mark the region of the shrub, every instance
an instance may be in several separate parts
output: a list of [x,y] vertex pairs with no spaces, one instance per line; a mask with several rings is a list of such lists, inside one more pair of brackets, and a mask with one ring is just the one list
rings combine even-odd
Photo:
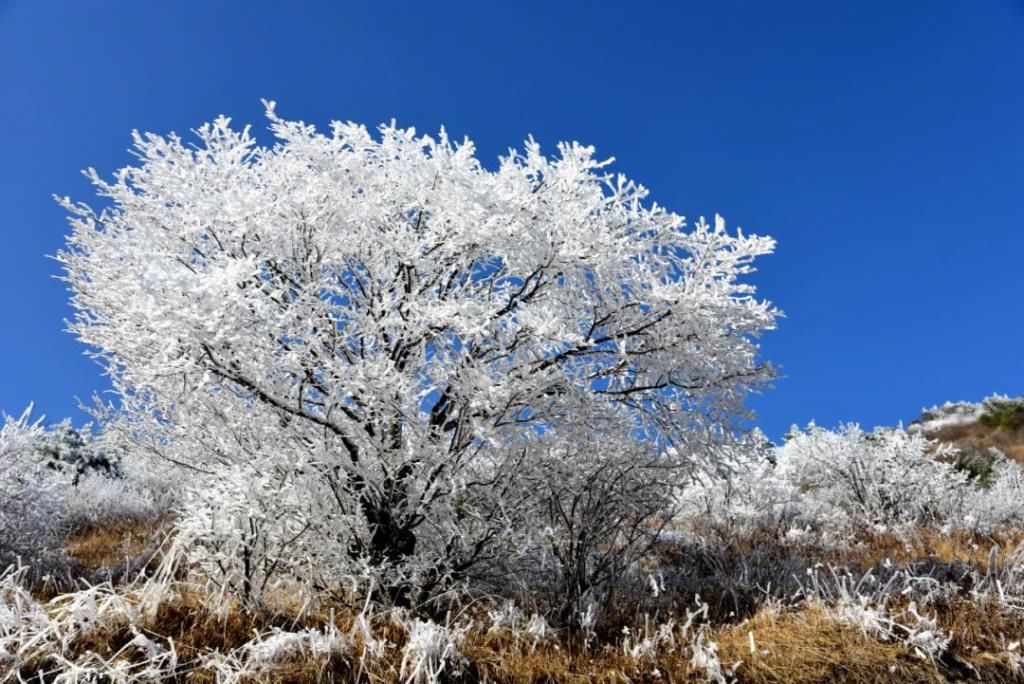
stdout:
[[978,420],[987,427],[1000,428],[1011,430],[1019,430],[1024,428],[1024,401],[1019,400],[999,399],[992,398],[984,403],[984,411]]
[[30,422],[28,410],[18,419],[6,418],[0,433],[0,568],[23,562],[29,566],[29,577],[34,583],[46,578],[53,582],[68,583],[75,570],[75,562],[65,554],[65,543],[76,530],[132,520],[154,519],[167,513],[175,503],[176,490],[167,483],[183,478],[168,464],[146,463],[137,457],[118,457],[111,468],[95,465],[101,462],[97,454],[116,452],[115,441],[105,437],[97,439],[88,431],[74,431],[66,420],[50,430],[43,429],[41,421]]

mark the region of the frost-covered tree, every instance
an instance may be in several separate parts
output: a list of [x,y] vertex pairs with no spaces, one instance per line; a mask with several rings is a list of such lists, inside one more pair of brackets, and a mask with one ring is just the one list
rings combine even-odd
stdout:
[[69,418],[50,427],[36,443],[35,448],[40,458],[52,469],[70,473],[72,477],[72,485],[77,486],[85,475],[93,473],[115,478],[120,476],[120,455],[111,450],[104,450],[97,443],[92,432],[92,425],[87,425],[80,429],[74,428]]
[[758,359],[756,337],[773,326],[777,312],[741,280],[774,244],[770,238],[727,233],[722,219],[687,226],[683,218],[647,201],[647,189],[610,171],[589,146],[561,144],[555,157],[545,156],[532,138],[489,170],[476,159],[471,141],[453,142],[443,129],[436,138],[388,125],[373,133],[358,124],[334,122],[328,134],[278,117],[271,102],[266,109],[277,143],[268,149],[223,117],[198,129],[197,146],[173,136],[134,135],[139,165],[121,169],[110,182],[88,171],[105,204],[101,211],[63,199],[74,227],[61,260],[78,313],[72,329],[103,359],[145,446],[212,478],[252,479],[259,487],[199,487],[212,506],[237,510],[228,527],[280,552],[280,563],[264,558],[263,569],[328,567],[405,569],[408,582],[423,588],[494,555],[531,493],[522,483],[538,449],[586,460],[588,454],[544,442],[575,439],[595,425],[613,426],[671,461],[709,457],[711,444],[732,432],[746,395],[772,376]]

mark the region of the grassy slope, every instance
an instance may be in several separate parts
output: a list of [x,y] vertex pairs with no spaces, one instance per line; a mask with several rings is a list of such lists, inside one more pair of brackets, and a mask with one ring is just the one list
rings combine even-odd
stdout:
[[[706,640],[713,643],[724,667],[735,666],[728,680],[753,683],[818,682],[872,682],[1024,681],[1007,655],[1007,644],[1024,639],[1024,615],[1008,614],[984,603],[964,599],[939,608],[935,615],[939,627],[953,638],[946,655],[936,663],[922,658],[905,645],[872,637],[812,603],[789,609],[767,604],[741,620],[719,618],[707,626]],[[653,657],[637,659],[626,654],[622,639],[606,637],[603,643],[584,645],[579,640],[556,634],[533,641],[520,634],[488,630],[484,614],[465,636],[460,650],[468,661],[462,675],[449,681],[536,682],[677,682],[707,680],[689,648],[661,646]],[[202,595],[185,594],[154,612],[146,629],[155,640],[173,639],[183,660],[214,650],[237,648],[259,631],[296,625],[284,615],[249,615],[239,611],[217,616],[207,613]],[[868,534],[834,556],[820,560],[843,567],[866,569],[886,563],[910,564],[923,562],[960,563],[982,569],[994,558],[987,553],[994,543],[1006,550],[1021,542],[1024,535],[1016,534],[980,538],[929,531],[909,542],[884,534]],[[300,657],[281,662],[257,681],[399,681],[402,643],[408,638],[402,625],[380,618],[374,636],[386,635],[395,645],[374,661],[356,665],[353,658],[333,658],[316,662]],[[83,530],[72,538],[67,551],[88,570],[115,569],[123,560],[156,548],[168,521],[158,520]],[[995,447],[1024,464],[1024,427],[1012,414],[1007,420],[977,421],[945,426],[927,433],[929,437],[961,446]],[[116,627],[91,638],[80,647],[111,655],[126,647],[133,633]],[[350,630],[355,617],[341,612],[302,618],[304,626],[317,627],[332,619],[341,629]],[[213,673],[193,672],[186,681],[214,681]],[[633,624],[634,636],[643,628]]]

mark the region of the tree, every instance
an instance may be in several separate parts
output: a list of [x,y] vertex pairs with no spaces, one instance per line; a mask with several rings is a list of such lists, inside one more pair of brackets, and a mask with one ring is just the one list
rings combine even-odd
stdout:
[[[773,327],[777,312],[740,279],[774,244],[771,238],[728,234],[721,219],[687,228],[683,218],[647,201],[647,189],[607,170],[590,147],[560,143],[557,157],[547,158],[532,139],[488,170],[476,158],[472,142],[453,143],[443,129],[436,139],[388,124],[375,136],[359,124],[334,122],[328,136],[301,122],[285,121],[266,103],[276,145],[266,149],[223,117],[196,130],[200,144],[192,147],[174,135],[133,134],[140,165],[120,170],[109,183],[92,170],[86,172],[109,205],[100,211],[62,199],[73,220],[67,248],[59,254],[78,314],[71,328],[105,362],[127,412],[136,417],[149,446],[209,477],[252,478],[266,495],[247,510],[289,505],[263,522],[281,544],[303,545],[305,567],[389,568],[389,577],[406,574],[391,598],[408,601],[408,587],[429,588],[494,556],[530,495],[521,476],[551,440],[573,440],[594,425],[608,426],[668,460],[704,457],[710,439],[729,435],[748,395],[772,376],[771,368],[757,360],[756,336]],[[275,486],[303,495],[273,499]]]
[[86,425],[80,430],[73,427],[69,418],[51,426],[42,438],[38,440],[35,448],[40,458],[45,462],[46,466],[54,470],[73,473],[71,481],[72,486],[78,486],[83,476],[94,473],[113,478],[120,478],[120,455],[106,452],[97,444],[91,431],[91,425]]

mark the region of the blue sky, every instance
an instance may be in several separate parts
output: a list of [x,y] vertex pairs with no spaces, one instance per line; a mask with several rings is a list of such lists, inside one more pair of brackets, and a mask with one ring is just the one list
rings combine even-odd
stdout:
[[386,120],[473,137],[485,161],[532,134],[550,150],[558,140],[577,139],[618,160],[615,168],[646,184],[658,202],[688,216],[723,214],[732,225],[778,238],[778,254],[763,260],[755,282],[788,316],[762,346],[784,375],[774,390],[753,401],[766,431],[775,438],[792,423],[857,421],[866,426],[912,419],[924,404],[1024,391],[1024,3],[1008,0],[915,2],[711,1],[701,2],[103,2],[0,0],[0,331],[0,410],[17,413],[31,400],[48,418],[81,417],[74,401],[106,386],[99,369],[62,327],[70,313],[56,264],[45,257],[61,247],[67,224],[51,193],[89,200],[92,193],[78,170],[92,165],[106,175],[127,163],[131,129],[185,132],[220,113],[263,127],[261,98],[276,99],[282,115],[322,124],[337,117],[371,124]]

